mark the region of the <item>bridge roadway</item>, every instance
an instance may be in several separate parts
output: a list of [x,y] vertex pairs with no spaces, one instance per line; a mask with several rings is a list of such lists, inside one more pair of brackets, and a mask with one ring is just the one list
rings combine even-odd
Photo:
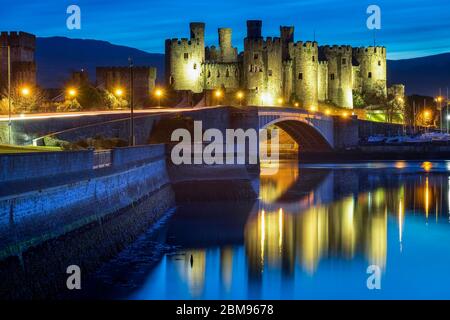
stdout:
[[[300,109],[284,107],[252,106],[241,108],[226,106],[207,106],[209,107],[157,108],[142,110],[135,110],[135,126],[136,134],[140,137],[139,144],[147,143],[157,124],[164,120],[160,127],[174,127],[175,123],[166,122],[169,119],[173,119],[175,115],[189,120],[202,120],[204,124],[203,129],[216,128],[223,130],[227,128],[260,129],[275,126],[287,132],[304,150],[321,151],[330,150],[337,147],[341,147],[343,139],[350,145],[357,143],[357,120],[353,119],[327,116],[321,113],[315,113]],[[31,114],[12,116],[13,143],[20,144],[31,144],[37,138],[50,135],[63,140],[74,141],[100,135],[107,137],[119,137],[123,139],[128,139],[129,133],[129,110],[117,110],[113,111],[97,111]],[[7,143],[8,117],[0,114],[0,143]],[[340,130],[336,130],[337,124]],[[336,134],[340,137],[336,140]]]

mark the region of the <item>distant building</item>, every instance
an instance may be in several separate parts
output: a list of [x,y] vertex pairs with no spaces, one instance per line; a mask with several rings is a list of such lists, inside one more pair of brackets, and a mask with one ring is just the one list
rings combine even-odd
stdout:
[[[113,93],[118,89],[121,89],[128,98],[129,93],[130,83],[130,71],[129,67],[97,67],[96,70],[97,87],[101,88]],[[149,105],[151,94],[155,87],[157,71],[155,67],[150,67],[138,66],[133,68],[134,92],[134,101],[137,106],[144,106]]]
[[32,87],[36,85],[36,74],[35,51],[35,47],[36,39],[35,35],[23,32],[1,32],[0,37],[0,95],[4,91],[8,83],[8,61],[7,46],[10,46],[11,62],[11,84],[14,89],[24,85]]
[[244,51],[240,53],[232,45],[232,30],[227,28],[218,29],[219,47],[211,46],[206,48],[204,40],[205,23],[190,23],[190,38],[168,39],[165,43],[166,69],[166,80],[169,87],[178,91],[188,90],[198,93],[208,90],[223,89],[228,92],[233,92],[245,89],[247,104],[269,104],[276,105],[278,101],[295,101],[305,108],[317,107],[320,102],[329,102],[343,108],[353,108],[353,91],[365,94],[382,91],[386,96],[386,47],[376,47],[353,48],[349,46],[319,46],[316,41],[294,42],[294,26],[280,26],[280,37],[263,37],[261,32],[262,22],[258,20],[249,20],[247,24],[247,36],[244,40]]

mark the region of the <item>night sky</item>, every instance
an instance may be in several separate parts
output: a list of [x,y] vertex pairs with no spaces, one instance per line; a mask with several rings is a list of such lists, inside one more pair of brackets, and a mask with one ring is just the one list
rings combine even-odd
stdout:
[[[279,36],[279,25],[295,25],[295,40],[312,40],[316,30],[316,40],[321,44],[349,44],[355,46],[364,46],[373,44],[374,32],[366,28],[366,8],[371,4],[380,5],[382,12],[382,29],[376,32],[377,43],[388,47],[388,59],[399,59],[450,52],[450,0],[360,0],[356,1],[306,0],[301,1],[287,0],[232,0],[222,1],[200,0],[132,0],[124,1],[102,0],[47,0],[43,1],[29,0],[0,0],[3,9],[0,12],[0,30],[20,30],[30,32],[42,37],[53,36],[105,40],[115,44],[130,46],[152,53],[163,53],[165,38],[189,37],[188,25],[189,21],[202,21],[206,23],[206,44],[217,44],[217,27],[233,27],[233,44],[241,49],[246,30],[245,20],[250,19],[263,19],[263,36]],[[66,9],[71,3],[81,6],[82,22],[82,30],[71,30],[66,29]]]

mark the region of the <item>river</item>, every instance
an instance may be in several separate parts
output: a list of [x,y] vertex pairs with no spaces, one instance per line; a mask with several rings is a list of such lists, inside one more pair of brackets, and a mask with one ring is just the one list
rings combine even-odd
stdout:
[[[119,299],[387,299],[450,298],[450,206],[450,162],[382,162],[339,164],[299,164],[291,161],[281,163],[277,174],[259,177],[259,197],[258,201],[226,202],[182,203],[155,226],[111,261],[102,266],[89,282],[91,296]],[[374,271],[377,278],[376,287],[367,285]]]

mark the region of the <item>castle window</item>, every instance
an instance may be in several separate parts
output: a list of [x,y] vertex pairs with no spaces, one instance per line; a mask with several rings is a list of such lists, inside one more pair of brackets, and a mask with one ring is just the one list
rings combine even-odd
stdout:
[[372,78],[372,72],[369,72],[368,74],[368,78]]
[[173,85],[174,83],[174,77],[172,76],[170,76],[169,81],[170,85]]
[[211,76],[211,72],[209,69],[207,76],[209,79]]
[[184,58],[185,60],[189,59],[189,53],[184,53]]
[[272,76],[272,70],[268,70],[268,76]]
[[335,74],[331,74],[330,77],[331,80],[335,80]]
[[301,80],[303,80],[303,73],[299,73],[298,75],[298,79]]
[[197,69],[197,64],[194,64],[193,67],[194,70]]
[[312,56],[312,62],[315,62],[315,56]]
[[220,71],[218,71],[217,74],[217,78],[220,78]]
[[345,65],[346,65],[346,60],[344,57],[342,60],[342,64]]
[[258,53],[254,54],[254,59],[257,60],[258,58],[258,54],[256,54]]
[[378,61],[378,66],[381,66],[381,60]]
[[231,76],[229,74],[229,70],[227,68],[226,73],[226,77],[227,77]]
[[249,65],[249,70],[247,71],[252,72],[253,66],[251,65]]
[[260,66],[259,71],[259,72],[263,72],[263,70]]

